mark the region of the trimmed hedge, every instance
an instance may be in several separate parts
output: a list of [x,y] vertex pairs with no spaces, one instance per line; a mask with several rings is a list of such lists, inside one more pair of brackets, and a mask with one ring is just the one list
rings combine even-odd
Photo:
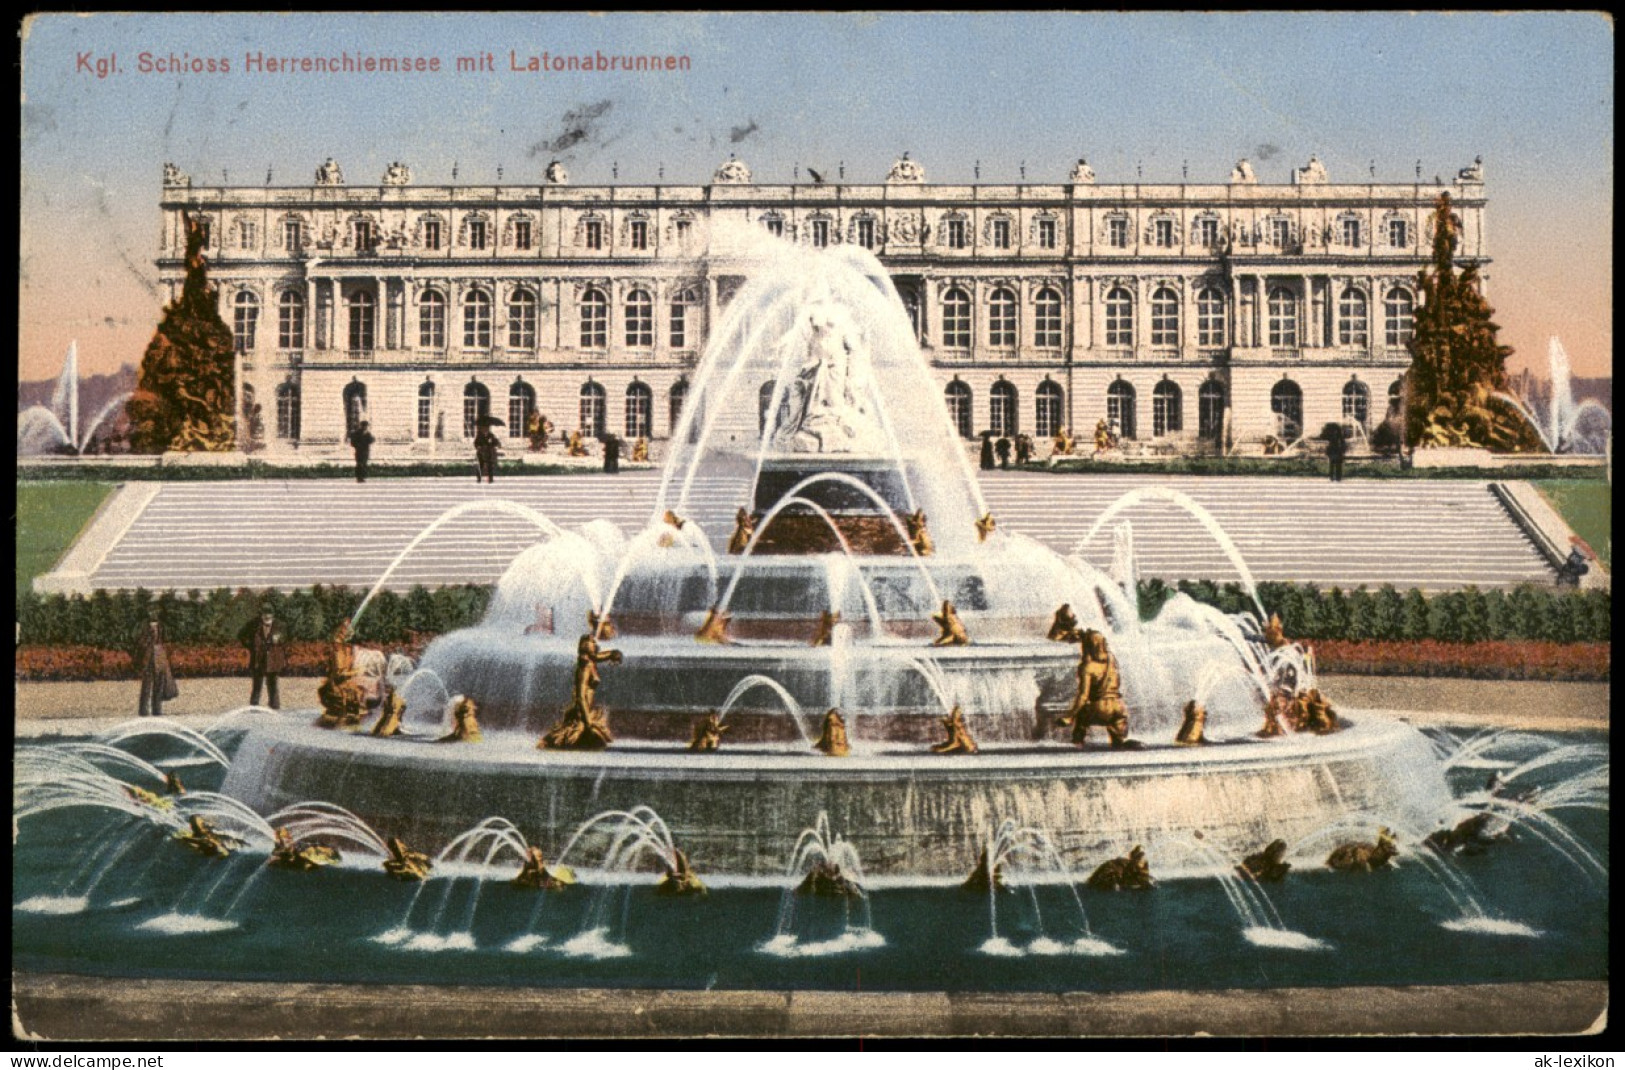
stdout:
[[[1246,476],[1271,476],[1326,479],[1328,470],[1324,456],[1260,457],[1176,457],[1128,461],[1102,461],[1085,456],[1061,459],[1052,467],[1046,457],[1023,466],[1019,470],[1074,474]],[[1529,480],[1605,480],[1608,473],[1604,462],[1574,466],[1550,464],[1532,460],[1491,467],[1400,468],[1395,458],[1350,458],[1345,464],[1345,478],[1384,480],[1469,480],[1492,481]]]
[[[1267,582],[1258,585],[1259,598],[1267,611],[1280,614],[1285,633],[1292,639],[1370,641],[1438,641],[1456,643],[1526,640],[1566,643],[1606,643],[1611,641],[1611,597],[1607,590],[1567,590],[1523,585],[1510,590],[1469,588],[1427,595],[1415,588],[1402,593],[1387,584],[1373,592],[1364,586],[1346,592],[1336,586],[1323,590],[1316,585]],[[1252,609],[1251,601],[1238,583],[1217,584],[1212,581],[1180,581],[1174,587],[1154,578],[1140,584],[1141,615],[1151,616],[1177,591],[1230,614]]]
[[[248,459],[244,463],[227,465],[183,464],[77,464],[21,465],[18,469],[18,481],[50,482],[86,480],[106,482],[157,481],[165,482],[316,479],[354,480],[354,462],[328,461],[299,465]],[[453,476],[471,477],[476,467],[471,451],[466,459],[393,463],[374,458],[369,468],[368,479],[386,479]],[[524,454],[524,458],[499,459],[498,474],[515,476],[591,474],[601,473],[601,453],[592,454],[592,463],[561,464],[544,458],[562,456],[562,448],[553,446],[550,453]],[[621,462],[624,471],[647,468],[624,459],[631,453],[628,447]],[[1566,473],[1564,478],[1580,478]]]

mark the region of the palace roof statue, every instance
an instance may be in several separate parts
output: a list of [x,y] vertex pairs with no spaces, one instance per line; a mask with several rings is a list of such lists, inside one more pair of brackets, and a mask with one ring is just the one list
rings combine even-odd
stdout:
[[315,176],[315,183],[319,186],[337,186],[344,185],[344,179],[341,166],[330,156],[323,164],[316,169]]
[[1293,170],[1293,185],[1326,185],[1329,180],[1325,166],[1319,161],[1317,156],[1312,155],[1304,167]]
[[1459,182],[1482,183],[1484,179],[1482,156],[1477,156],[1472,164],[1459,170],[1457,180]]
[[925,182],[925,173],[923,167],[916,161],[910,159],[909,155],[906,151],[901,158],[894,162],[888,174],[886,182],[891,183],[920,184]]
[[570,182],[568,171],[560,161],[554,160],[549,162],[544,173],[545,182],[550,185],[566,185]]
[[1237,162],[1229,180],[1233,184],[1257,184],[1257,179],[1249,160],[1243,158]]
[[166,162],[163,166],[163,184],[165,188],[189,188],[191,184],[191,177],[185,172],[181,170],[174,164]]
[[386,186],[406,186],[412,183],[412,173],[409,167],[398,160],[389,164],[382,178],[382,184]]
[[746,164],[731,154],[729,159],[720,165],[714,173],[713,182],[719,184],[748,184],[752,182],[752,173]]
[[1085,159],[1080,157],[1070,174],[1070,181],[1074,184],[1093,184],[1095,180],[1095,171],[1087,163]]

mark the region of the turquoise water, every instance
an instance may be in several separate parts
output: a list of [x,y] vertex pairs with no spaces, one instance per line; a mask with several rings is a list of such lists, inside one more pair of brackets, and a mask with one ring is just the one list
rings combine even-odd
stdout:
[[[303,874],[266,869],[262,853],[210,861],[165,841],[166,833],[139,818],[76,807],[24,819],[15,849],[13,967],[116,976],[573,986],[963,990],[1111,990],[1526,981],[1607,976],[1607,876],[1565,858],[1528,832],[1479,856],[1453,858],[1448,883],[1418,861],[1419,845],[1404,843],[1397,869],[1366,875],[1335,874],[1306,859],[1281,885],[1265,886],[1279,923],[1256,932],[1212,875],[1168,879],[1147,893],[1096,893],[1063,885],[1028,886],[997,897],[997,932],[988,896],[943,886],[877,886],[864,904],[796,899],[793,918],[780,918],[788,900],[781,888],[716,881],[706,898],[668,899],[654,894],[652,874],[613,888],[579,886],[549,895],[514,888],[503,879],[439,876],[423,885],[401,884],[359,863]],[[1608,815],[1595,809],[1553,811],[1606,867]],[[1574,764],[1529,771],[1517,783],[1556,786],[1576,773]],[[1458,796],[1482,786],[1487,769],[1479,765],[1451,772]],[[191,788],[208,787],[212,773],[200,766],[182,774]],[[1607,743],[1603,735],[1566,735],[1538,743]],[[114,860],[105,878],[89,887],[99,863]]]

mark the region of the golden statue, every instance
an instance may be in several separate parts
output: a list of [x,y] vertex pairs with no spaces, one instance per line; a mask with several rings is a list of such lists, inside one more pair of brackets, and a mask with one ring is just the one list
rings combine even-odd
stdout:
[[1298,692],[1291,697],[1285,711],[1285,715],[1288,726],[1295,732],[1300,732],[1308,730],[1309,710],[1309,697],[1307,692]]
[[1288,645],[1288,640],[1285,635],[1281,620],[1277,613],[1271,613],[1263,629],[1263,638],[1265,643],[1270,650],[1276,650]]
[[1077,671],[1077,694],[1069,713],[1058,721],[1061,726],[1072,726],[1072,741],[1079,746],[1085,745],[1089,729],[1095,726],[1105,727],[1112,747],[1138,747],[1137,743],[1128,738],[1128,718],[1121,696],[1120,673],[1115,657],[1110,653],[1104,634],[1090,628],[1079,635],[1080,659]]
[[325,677],[318,689],[318,698],[323,711],[317,724],[327,728],[358,726],[366,713],[367,686],[355,665],[354,650],[350,642],[350,623],[347,618],[339,624],[332,635]]
[[548,867],[540,847],[532,845],[527,847],[525,858],[520,871],[511,881],[514,886],[536,890],[557,892],[577,882],[573,870],[564,866]]
[[1341,726],[1334,710],[1318,689],[1311,688],[1303,697],[1304,715],[1302,727],[1306,730],[1318,734],[1329,734],[1338,731]]
[[1264,724],[1256,734],[1260,738],[1276,738],[1284,735],[1286,730],[1281,719],[1291,713],[1292,696],[1285,689],[1276,688],[1264,708]]
[[820,860],[814,863],[796,889],[796,894],[828,898],[860,898],[865,894],[860,886],[842,873],[838,864],[828,860]]
[[686,519],[677,514],[672,510],[669,509],[665,511],[662,519],[667,524],[680,531],[686,524]]
[[1391,861],[1398,854],[1397,845],[1389,828],[1379,828],[1377,843],[1351,842],[1337,846],[1328,857],[1325,864],[1328,868],[1348,872],[1371,872],[1377,869],[1388,867]]
[[721,718],[717,712],[713,711],[693,722],[692,737],[687,749],[697,752],[713,752],[719,749],[722,734],[730,727],[722,723]]
[[175,841],[206,857],[224,858],[229,856],[232,849],[243,847],[243,842],[237,838],[218,832],[202,816],[194,815],[189,819],[188,831],[176,832],[171,836]]
[[588,610],[587,621],[589,632],[598,640],[612,640],[618,637],[618,631],[613,621],[608,616],[600,616],[596,611]]
[[571,457],[585,457],[589,455],[581,430],[570,431],[567,441],[567,454]]
[[1069,603],[1060,606],[1056,611],[1046,637],[1049,641],[1074,642],[1078,640],[1078,620],[1071,608]]
[[941,613],[930,617],[938,625],[939,635],[931,645],[936,646],[957,646],[968,645],[970,641],[968,634],[951,601],[944,600]]
[[1097,867],[1086,881],[1086,886],[1096,891],[1150,890],[1154,885],[1142,846],[1136,845],[1127,856],[1108,860]]
[[673,858],[667,865],[667,872],[656,888],[657,894],[671,896],[707,895],[707,889],[694,872],[685,853],[680,849],[673,847]]
[[121,788],[130,799],[147,806],[160,810],[171,810],[175,807],[173,799],[133,785],[125,784]]
[[391,878],[402,881],[425,881],[432,870],[432,864],[426,855],[409,849],[399,837],[389,837],[386,842],[389,854],[382,863],[383,869]]
[[720,611],[720,602],[708,610],[703,622],[695,634],[695,638],[699,643],[714,645],[728,645],[734,641],[726,633],[733,614]]
[[341,861],[340,851],[328,845],[315,843],[298,846],[287,828],[274,829],[274,844],[266,865],[271,867],[306,872]]
[[1182,713],[1182,722],[1175,739],[1176,745],[1185,746],[1204,745],[1208,742],[1204,736],[1206,713],[1205,707],[1193,699],[1184,706]]
[[988,512],[977,518],[975,525],[979,543],[985,542],[996,528],[996,521],[992,513]]
[[922,509],[904,516],[910,544],[917,556],[931,556],[934,552],[934,543],[927,528],[927,517]]
[[1260,882],[1278,883],[1282,881],[1292,866],[1283,860],[1288,846],[1284,840],[1276,839],[1269,844],[1261,851],[1248,855],[1237,868],[1242,876]]
[[165,773],[165,795],[179,795],[186,794],[186,789],[178,775],[173,771],[169,771]]
[[819,621],[813,638],[810,645],[814,647],[827,646],[832,644],[834,625],[841,623],[841,613],[826,610],[820,612]]
[[746,508],[739,508],[736,514],[735,526],[727,547],[727,552],[732,555],[742,554],[749,545],[755,531],[756,520]]
[[1057,430],[1053,438],[1053,445],[1052,456],[1068,456],[1074,454],[1075,442],[1069,428]]
[[478,743],[483,741],[483,735],[477,720],[477,707],[473,700],[465,696],[458,696],[454,703],[453,714],[454,723],[452,732],[440,738],[435,742],[444,743],[456,743],[461,742]]
[[597,665],[603,662],[620,663],[623,655],[617,650],[600,651],[595,637],[589,634],[581,637],[574,671],[572,697],[558,724],[544,736],[538,745],[538,749],[601,749],[613,741],[605,711],[595,701],[601,678]]
[[1113,444],[1110,426],[1106,420],[1102,419],[1097,422],[1094,432],[1094,449],[1097,454],[1110,450]]
[[649,459],[649,450],[647,437],[640,435],[635,439],[631,453],[631,461],[637,463],[647,463]]
[[378,737],[392,737],[400,734],[405,708],[404,698],[395,687],[387,685],[381,708],[381,716],[373,728],[371,734]]
[[983,893],[1009,891],[1004,879],[1002,863],[990,866],[989,848],[984,847],[979,856],[976,866],[961,886],[962,890]]
[[962,709],[956,703],[947,717],[940,719],[948,734],[948,740],[932,745],[932,752],[940,754],[975,754],[978,748],[965,723]]
[[827,755],[836,757],[849,755],[850,749],[846,723],[837,708],[830,708],[824,716],[821,735],[814,745],[816,749]]

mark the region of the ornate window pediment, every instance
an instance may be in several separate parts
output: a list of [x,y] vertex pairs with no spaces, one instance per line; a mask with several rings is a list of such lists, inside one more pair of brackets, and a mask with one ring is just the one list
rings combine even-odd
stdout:
[[1152,214],[1146,225],[1143,235],[1143,241],[1148,245],[1155,248],[1174,248],[1181,244],[1181,228],[1179,219],[1173,212],[1159,211]]

